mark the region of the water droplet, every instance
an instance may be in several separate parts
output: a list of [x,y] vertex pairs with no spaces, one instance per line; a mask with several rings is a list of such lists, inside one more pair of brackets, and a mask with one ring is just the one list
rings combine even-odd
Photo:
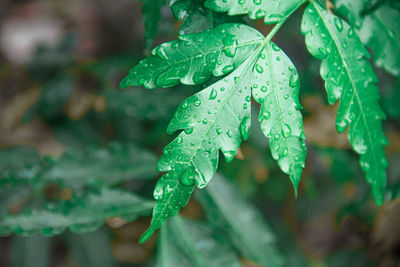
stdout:
[[189,106],[188,105],[187,101],[186,101],[182,103],[181,107],[184,109],[185,109]]
[[297,74],[292,74],[289,80],[289,86],[293,88],[295,88],[299,85],[299,81],[298,76]]
[[340,18],[336,17],[334,19],[334,23],[338,31],[341,32],[343,29],[343,22]]
[[254,4],[259,5],[262,3],[262,0],[253,0]]
[[246,96],[245,99],[248,103],[249,102],[251,101],[251,97],[250,96]]
[[266,111],[263,113],[263,117],[266,121],[267,120],[271,118],[271,116],[270,112]]
[[276,58],[276,61],[280,61],[281,59],[278,55]]
[[217,91],[213,88],[210,93],[209,98],[209,100],[214,100],[217,96]]
[[168,60],[168,58],[165,51],[164,47],[160,46],[158,46],[155,50],[156,55],[165,60]]
[[287,138],[291,136],[292,132],[291,127],[289,125],[285,124],[283,124],[282,133],[283,136]]
[[208,122],[207,118],[206,120],[205,118],[203,121],[203,124],[207,124]]
[[189,134],[193,133],[193,129],[194,131],[193,127],[189,128],[188,128],[183,131],[187,134]]
[[286,148],[283,150],[282,157],[286,157],[288,154],[288,149]]
[[247,103],[244,103],[243,105],[243,109],[247,109],[248,106]]
[[178,144],[181,144],[183,142],[183,138],[180,136],[178,136],[177,141]]
[[350,38],[354,36],[354,30],[350,27],[348,31],[348,37]]
[[238,0],[238,2],[241,6],[242,5],[245,3],[245,0]]
[[227,132],[227,136],[230,137],[232,137],[232,134],[231,130],[228,130]]
[[194,101],[194,105],[196,106],[200,106],[201,105],[201,101],[198,99]]
[[192,168],[187,168],[189,169],[186,169],[182,175],[181,174],[180,180],[183,185],[189,186],[194,184],[195,173]]
[[262,53],[260,56],[261,59],[265,59],[266,57],[266,55]]
[[275,51],[280,51],[280,49],[276,44],[272,43],[272,49]]
[[159,200],[162,199],[164,192],[163,187],[157,184],[153,193],[153,196],[155,200]]
[[204,55],[202,54],[197,54],[196,56],[195,54],[195,59],[200,59],[204,57]]
[[221,87],[220,90],[222,92],[226,89],[223,87]]
[[233,65],[229,65],[225,66],[222,70],[222,73],[225,74],[229,73],[230,72],[234,69]]
[[289,95],[287,94],[286,95],[285,93],[284,98],[286,101],[289,97]]
[[261,91],[263,92],[267,92],[267,87],[265,85],[261,87]]
[[257,63],[255,67],[257,72],[259,73],[263,73],[263,68],[258,64]]
[[251,119],[250,121],[249,117],[245,117],[242,121],[240,125],[240,132],[242,136],[243,140],[247,140],[249,138],[251,125]]
[[222,134],[222,132],[223,132],[221,128],[217,128],[216,131],[218,135]]
[[280,135],[279,134],[275,134],[274,137],[274,138],[276,141],[280,139]]
[[189,41],[184,41],[184,46],[188,47],[192,45],[191,44]]

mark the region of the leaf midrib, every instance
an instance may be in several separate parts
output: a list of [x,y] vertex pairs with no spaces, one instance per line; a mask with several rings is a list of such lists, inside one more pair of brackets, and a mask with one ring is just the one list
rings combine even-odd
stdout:
[[[357,102],[360,108],[361,113],[364,123],[370,144],[367,149],[371,148],[374,159],[375,160],[371,163],[375,163],[377,162],[377,158],[374,144],[371,136],[369,127],[368,122],[365,116],[364,108],[361,104],[361,101],[357,91],[357,87],[356,87],[352,78],[351,77],[349,67],[343,55],[343,51],[341,47],[336,41],[331,31],[330,32],[330,28],[324,19],[324,17],[320,12],[319,7],[317,7],[315,2],[314,0],[311,4],[313,5],[318,14],[320,19],[324,24],[339,53],[338,53],[342,61],[344,68],[346,71],[352,86],[353,90],[352,89],[353,93],[352,99],[355,95],[356,96]],[[348,108],[346,113],[348,113],[352,105],[348,105]],[[366,152],[362,154],[360,155],[364,155],[368,153]],[[345,88],[345,87],[343,87],[342,95]]]

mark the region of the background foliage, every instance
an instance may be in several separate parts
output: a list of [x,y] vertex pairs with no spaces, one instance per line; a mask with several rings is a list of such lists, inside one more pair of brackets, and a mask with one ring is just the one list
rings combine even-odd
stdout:
[[[307,35],[307,25],[302,24],[304,5],[291,16],[272,40],[289,56],[298,72],[307,149],[307,158],[296,200],[290,179],[280,169],[258,124],[259,104],[251,102],[253,127],[249,139],[243,142],[229,164],[221,157],[217,176],[203,189],[194,191],[194,195],[179,215],[171,219],[146,243],[138,245],[139,237],[149,225],[153,206],[152,193],[160,174],[156,170],[157,159],[162,155],[162,149],[177,135],[169,136],[165,131],[179,103],[219,80],[214,78],[204,84],[189,87],[167,79],[139,83],[137,87],[119,91],[118,84],[132,66],[152,63],[152,58],[141,61],[156,45],[177,39],[178,34],[190,34],[220,27],[224,22],[247,23],[266,36],[272,27],[263,22],[275,23],[274,16],[238,9],[227,14],[213,11],[207,8],[220,1],[180,0],[161,1],[147,0],[136,1],[76,0],[67,4],[63,1],[5,1],[0,4],[0,231],[0,266],[303,266],[343,266],[350,262],[355,266],[397,266],[400,245],[399,210],[399,137],[400,102],[399,79],[400,8],[396,1],[353,1],[339,0],[326,3],[329,10],[349,22],[373,56],[371,60],[378,77],[382,108],[387,115],[383,129],[391,145],[385,150],[389,163],[387,171],[388,186],[383,207],[375,207],[370,188],[358,163],[359,156],[352,150],[344,134],[337,134],[335,123],[338,104],[329,107],[319,69],[321,61],[309,55],[300,28]],[[212,76],[224,76],[223,66],[239,64],[232,61],[196,76],[183,77],[192,84],[197,84]],[[243,49],[234,60],[247,58]],[[234,40],[226,39],[227,45],[234,45]],[[167,87],[148,91],[144,88]],[[210,49],[208,42],[202,49]]]

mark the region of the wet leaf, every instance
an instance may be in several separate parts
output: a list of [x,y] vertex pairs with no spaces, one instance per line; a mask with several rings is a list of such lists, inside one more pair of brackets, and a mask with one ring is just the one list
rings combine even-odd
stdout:
[[[6,229],[20,235],[29,236],[39,233],[48,236],[59,235],[68,228],[75,233],[82,233],[93,232],[103,225],[108,217],[112,217],[119,216],[128,221],[133,221],[139,216],[148,214],[153,206],[152,202],[144,200],[136,195],[126,191],[115,189],[102,188],[99,192],[92,192],[88,193],[83,197],[78,197],[69,202],[57,204],[50,204],[47,208],[28,211],[15,215],[5,215],[0,225],[2,229]],[[7,234],[3,230],[2,235]]]
[[239,66],[261,41],[262,35],[252,28],[245,25],[237,24],[224,24],[214,28],[197,34],[181,35],[178,40],[165,43],[155,48],[152,52],[153,56],[147,58],[143,60],[131,70],[128,76],[121,81],[121,88],[125,88],[129,86],[143,86],[150,89],[158,87],[170,87],[180,83],[190,85],[199,84],[204,82],[210,78],[211,74],[215,76],[221,76],[229,73]]
[[382,205],[384,199],[386,184],[386,172],[387,162],[384,147],[388,142],[384,135],[382,127],[382,120],[385,116],[379,105],[380,93],[376,84],[378,80],[371,65],[368,61],[369,54],[352,29],[346,22],[324,10],[315,0],[306,8],[303,18],[301,30],[305,37],[307,47],[311,54],[322,60],[320,75],[324,79],[330,105],[340,99],[336,123],[336,127],[339,132],[344,132],[349,125],[348,136],[353,149],[361,155],[360,162],[361,167],[365,173],[367,182],[371,184],[376,204]]
[[306,1],[302,0],[279,0],[275,1],[267,0],[206,0],[205,5],[206,7],[219,12],[226,12],[230,15],[248,14],[250,19],[258,19],[264,17],[264,22],[267,24],[273,24],[278,22],[286,18],[293,12],[301,5]]
[[269,138],[272,156],[278,163],[283,172],[287,173],[290,177],[297,196],[297,189],[305,163],[306,153],[305,137],[303,129],[303,119],[299,110],[303,107],[299,104],[299,91],[300,87],[299,78],[296,68],[287,56],[276,44],[269,42],[265,47],[255,65],[252,89],[253,96],[256,101],[262,105],[259,116],[259,121],[264,135]]

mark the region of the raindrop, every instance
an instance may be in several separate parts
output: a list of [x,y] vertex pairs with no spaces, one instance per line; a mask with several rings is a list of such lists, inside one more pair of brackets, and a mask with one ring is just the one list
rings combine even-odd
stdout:
[[178,136],[177,141],[178,144],[181,144],[183,142],[183,138],[180,136]]
[[267,120],[271,118],[271,116],[270,112],[266,111],[263,113],[263,117],[266,121]]
[[217,91],[213,88],[209,96],[209,100],[214,100],[217,96]]
[[276,44],[272,43],[272,49],[275,51],[280,51],[280,49]]
[[256,71],[261,74],[262,72],[263,74],[263,69],[259,64],[255,64],[257,65],[254,67],[256,67]]
[[338,31],[341,32],[343,29],[343,22],[340,18],[336,17],[335,16],[334,21],[335,25]]
[[298,75],[296,74],[293,75],[292,74],[289,80],[289,86],[293,88],[296,88],[297,87],[299,82]]
[[267,92],[267,87],[265,85],[261,87],[261,91],[263,92]]
[[201,105],[201,101],[198,99],[194,101],[194,105],[196,106],[200,106]]
[[216,131],[218,135],[222,134],[223,130],[222,132],[221,128],[217,128]]
[[222,69],[222,73],[225,74],[226,74],[232,71],[234,68],[232,65],[228,65],[226,66]]
[[183,131],[187,134],[189,134],[193,133],[193,129],[194,131],[193,127],[189,128],[188,128]]
[[259,5],[261,4],[262,0],[253,0],[254,4]]
[[283,136],[287,138],[291,136],[292,132],[292,131],[290,126],[286,124],[283,124],[282,132]]
[[240,132],[242,136],[243,140],[247,140],[249,138],[251,125],[251,119],[250,121],[249,117],[245,117],[242,121],[240,125]]

